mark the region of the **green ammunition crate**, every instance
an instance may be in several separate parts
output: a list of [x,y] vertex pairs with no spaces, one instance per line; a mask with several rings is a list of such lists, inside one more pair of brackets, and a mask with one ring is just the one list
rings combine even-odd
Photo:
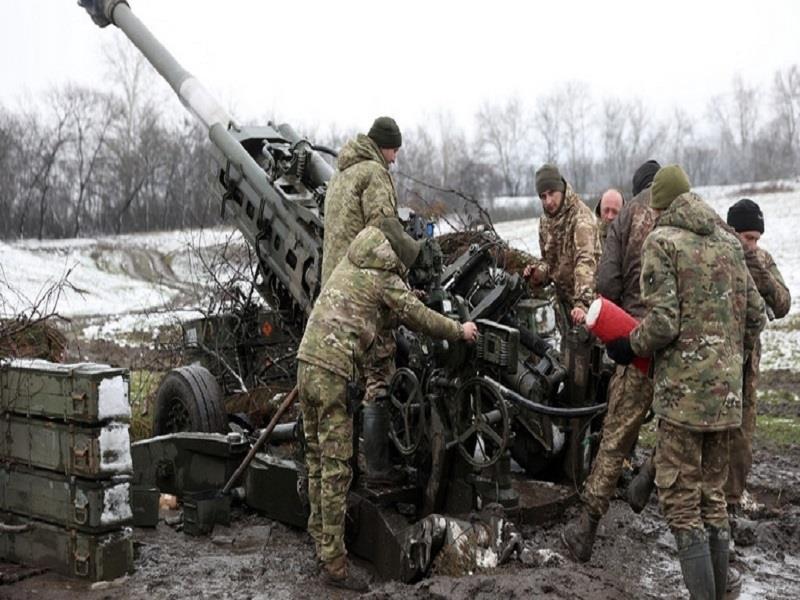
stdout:
[[115,475],[130,474],[132,469],[128,424],[114,423],[89,427],[25,417],[7,413],[0,417],[0,459],[33,467],[56,471],[60,473],[96,479],[106,479]]
[[44,567],[68,576],[84,578],[92,581],[113,580],[133,571],[133,548],[131,530],[127,528],[108,533],[96,535],[79,532],[39,521],[5,513],[0,513],[0,518],[6,525],[23,525],[23,530],[19,532],[3,533],[0,537],[0,559],[11,561],[33,566]]
[[52,363],[42,360],[17,359],[0,363],[0,411],[92,424],[112,419],[116,421],[130,421],[129,386],[129,376],[127,370],[92,363],[64,364]]
[[114,530],[131,523],[132,517],[130,494],[130,477],[122,476],[109,480],[87,480],[43,470],[11,465],[0,466],[0,510],[47,521],[59,525],[93,533]]

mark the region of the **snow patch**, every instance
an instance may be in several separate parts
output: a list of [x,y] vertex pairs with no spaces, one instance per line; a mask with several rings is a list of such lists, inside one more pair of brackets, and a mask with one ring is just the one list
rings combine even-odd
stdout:
[[101,429],[99,437],[99,446],[101,462],[100,471],[108,473],[130,473],[132,469],[132,461],[130,447],[129,425],[124,423],[112,422]]
[[132,519],[132,512],[130,504],[130,483],[121,483],[105,490],[104,495],[104,508],[101,517],[101,524],[106,525],[120,523]]
[[98,390],[98,416],[99,420],[104,420],[110,418],[131,418],[131,412],[129,398],[129,382],[121,375],[103,379],[100,383]]

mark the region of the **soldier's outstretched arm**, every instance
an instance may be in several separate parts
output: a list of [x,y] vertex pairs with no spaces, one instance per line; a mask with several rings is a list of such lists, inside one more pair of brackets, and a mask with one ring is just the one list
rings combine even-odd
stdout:
[[365,226],[371,225],[378,227],[382,219],[387,218],[397,217],[396,198],[390,175],[387,173],[374,174],[369,178],[368,183],[361,196],[361,207],[364,218]]
[[386,277],[385,284],[382,289],[382,300],[398,317],[403,324],[413,330],[435,338],[454,341],[462,338],[464,333],[462,324],[426,307],[411,291],[402,279],[394,273]]
[[766,323],[766,313],[764,300],[759,292],[752,276],[748,272],[747,277],[747,302],[745,316],[744,351],[747,356],[752,351],[758,338]]
[[755,251],[746,251],[745,256],[749,272],[752,276],[758,291],[774,314],[775,318],[781,318],[788,314],[791,304],[791,294],[782,277],[773,258],[766,250],[759,249]]
[[678,336],[680,329],[680,307],[675,269],[669,254],[663,246],[666,242],[650,237],[646,240],[642,255],[641,288],[643,301],[650,309],[641,322],[630,335],[631,348],[638,356],[649,356],[670,343]]

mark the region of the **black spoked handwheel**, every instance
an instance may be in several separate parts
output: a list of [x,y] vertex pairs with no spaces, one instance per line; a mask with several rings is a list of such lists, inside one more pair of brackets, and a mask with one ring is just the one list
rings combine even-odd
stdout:
[[425,414],[422,395],[418,378],[412,370],[404,367],[396,370],[389,385],[389,402],[390,423],[389,434],[398,451],[405,456],[413,455],[419,447],[425,430]]
[[510,420],[505,402],[493,384],[480,377],[473,377],[465,382],[458,390],[455,397],[457,411],[454,426],[455,439],[462,457],[470,464],[479,468],[485,468],[491,466],[502,456],[508,445],[510,436]]

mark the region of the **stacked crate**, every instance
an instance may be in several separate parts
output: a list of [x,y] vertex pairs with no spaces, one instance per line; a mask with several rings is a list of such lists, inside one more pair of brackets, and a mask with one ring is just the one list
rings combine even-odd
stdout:
[[68,365],[36,360],[12,360],[0,362],[0,522],[10,526],[0,537],[0,558],[51,569],[64,574],[96,581],[114,579],[132,571],[133,554],[131,532],[130,482],[132,469],[129,432],[130,412],[128,374],[126,370],[88,363]]

